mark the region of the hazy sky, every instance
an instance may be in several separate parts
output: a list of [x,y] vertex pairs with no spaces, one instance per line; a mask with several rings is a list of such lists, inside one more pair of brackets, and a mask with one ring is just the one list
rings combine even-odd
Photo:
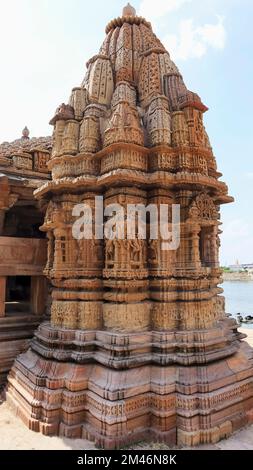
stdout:
[[[223,207],[222,216],[224,224],[223,229],[221,259],[222,263],[233,263],[237,259],[242,262],[253,262],[253,222],[252,217],[253,195],[252,115],[253,103],[252,77],[253,67],[252,57],[253,43],[252,23],[253,13],[253,0],[137,0],[132,2],[139,13],[151,21],[155,32],[164,43],[181,70],[188,88],[200,94],[204,103],[210,108],[205,118],[206,125],[218,164],[230,189],[230,194],[235,197],[236,203]],[[0,0],[0,94],[1,112],[0,141],[10,141],[20,137],[23,126],[28,125],[32,136],[49,135],[52,130],[48,123],[58,105],[67,101],[72,88],[79,85],[85,73],[85,65],[88,59],[97,53],[105,35],[105,26],[113,18],[121,15],[122,7],[128,2],[119,0]]]

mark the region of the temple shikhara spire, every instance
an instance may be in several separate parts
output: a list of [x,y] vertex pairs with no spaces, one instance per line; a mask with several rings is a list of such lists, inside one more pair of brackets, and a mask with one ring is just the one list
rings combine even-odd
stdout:
[[[188,90],[180,72],[163,45],[153,32],[151,24],[137,14],[129,3],[123,10],[123,16],[112,20],[106,28],[106,37],[98,53],[88,61],[86,75],[80,86],[73,89],[68,103],[59,105],[51,122],[53,129],[53,148],[49,166],[53,180],[47,180],[35,191],[35,196],[46,209],[45,219],[41,229],[46,234],[48,242],[47,264],[44,272],[51,284],[50,319],[40,325],[28,351],[17,358],[9,376],[8,400],[31,429],[50,435],[90,438],[105,448],[115,448],[143,439],[153,439],[171,444],[190,445],[217,441],[252,420],[252,387],[253,381],[252,352],[237,329],[236,322],[225,314],[219,265],[220,205],[232,202],[226,184],[222,181],[203,121],[207,107],[196,93]],[[181,207],[181,236],[179,249],[166,251],[161,248],[162,239],[95,239],[74,239],[72,229],[75,219],[73,209],[78,203],[90,206],[95,220],[95,196],[103,196],[105,206],[114,203],[126,208],[128,204],[168,205],[170,214],[175,203]]]

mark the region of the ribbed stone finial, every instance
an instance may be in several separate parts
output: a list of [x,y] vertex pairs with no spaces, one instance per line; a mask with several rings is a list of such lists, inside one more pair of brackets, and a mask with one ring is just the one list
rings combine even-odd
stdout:
[[29,136],[30,132],[28,128],[27,127],[26,125],[22,132],[22,138],[25,139],[29,139]]
[[122,16],[136,16],[136,12],[135,8],[130,5],[130,3],[128,3],[123,9]]

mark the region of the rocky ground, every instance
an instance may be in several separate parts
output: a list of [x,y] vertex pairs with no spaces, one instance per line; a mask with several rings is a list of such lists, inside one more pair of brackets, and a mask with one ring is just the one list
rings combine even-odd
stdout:
[[[5,402],[2,402],[0,406],[0,450],[84,450],[95,449],[94,444],[86,440],[76,439],[70,439],[54,437],[47,437],[33,432],[26,428],[20,419],[16,417]],[[214,445],[205,445],[197,447],[194,449],[227,450],[253,450],[253,425],[236,433],[229,438]],[[150,444],[142,443],[134,447],[134,449],[158,449],[167,449],[166,446],[154,443]],[[248,335],[247,341],[253,346],[253,329],[240,329]]]

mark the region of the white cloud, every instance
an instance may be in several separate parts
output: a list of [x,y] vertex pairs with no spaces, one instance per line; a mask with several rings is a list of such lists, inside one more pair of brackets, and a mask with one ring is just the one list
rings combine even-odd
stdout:
[[249,179],[253,179],[253,172],[248,172],[247,174],[246,172],[246,177]]
[[224,49],[226,41],[226,30],[225,30],[223,18],[218,16],[217,24],[205,24],[202,26],[195,27],[192,19],[182,20],[179,26],[179,34],[169,34],[165,37],[163,42],[171,54],[174,60],[180,59],[185,60],[192,58],[201,58],[207,53],[208,47],[221,50]]
[[224,25],[224,18],[217,16],[218,20],[217,24],[205,24],[204,26],[197,28],[196,32],[202,39],[207,45],[209,45],[214,48],[219,49],[224,49],[226,41],[226,31]]
[[152,20],[163,17],[166,14],[171,11],[177,10],[178,9],[183,5],[186,3],[189,3],[193,0],[156,0],[154,3],[154,0],[142,0],[141,4],[140,5],[139,14],[144,17],[148,19],[152,19]]

